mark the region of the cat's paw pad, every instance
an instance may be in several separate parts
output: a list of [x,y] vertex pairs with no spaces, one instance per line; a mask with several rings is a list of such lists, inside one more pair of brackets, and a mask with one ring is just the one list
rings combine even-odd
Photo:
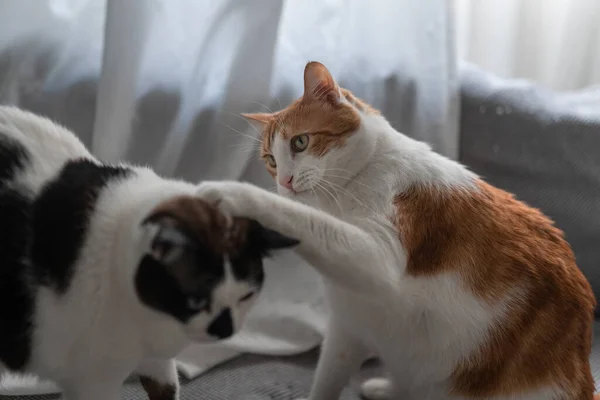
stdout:
[[391,381],[389,379],[381,378],[373,378],[364,382],[361,386],[361,395],[365,398],[369,400],[389,400],[393,395],[393,389]]

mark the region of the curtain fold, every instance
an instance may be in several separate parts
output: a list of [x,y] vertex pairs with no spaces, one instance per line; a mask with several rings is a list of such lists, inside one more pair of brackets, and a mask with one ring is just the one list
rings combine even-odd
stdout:
[[136,144],[129,141],[132,121],[137,98],[137,88],[147,43],[148,32],[153,21],[153,2],[145,0],[107,0],[104,34],[103,56],[101,60],[101,71],[98,82],[97,100],[92,137],[92,149],[95,155],[103,160],[116,162],[126,157],[128,148]]
[[600,83],[600,2],[592,0],[456,0],[455,16],[459,57],[497,75],[530,79],[553,89],[562,90],[575,90]]

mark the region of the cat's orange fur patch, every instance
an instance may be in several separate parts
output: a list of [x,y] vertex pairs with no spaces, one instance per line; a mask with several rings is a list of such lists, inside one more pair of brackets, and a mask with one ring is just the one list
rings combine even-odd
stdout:
[[320,158],[332,147],[343,147],[348,136],[356,131],[360,125],[360,117],[356,110],[346,103],[335,104],[310,98],[297,100],[285,109],[277,113],[263,131],[262,154],[270,154],[273,139],[277,133],[285,140],[291,140],[295,135],[306,133],[311,137],[306,152]]
[[453,270],[462,276],[468,288],[483,301],[495,302],[506,298],[512,289],[522,293],[520,300],[511,301],[509,316],[495,327],[485,345],[455,369],[452,377],[454,394],[469,397],[487,397],[509,395],[515,391],[541,387],[547,385],[569,386],[569,392],[579,394],[572,399],[591,399],[594,388],[588,357],[591,349],[593,314],[596,303],[590,285],[576,265],[573,253],[562,232],[542,213],[517,200],[512,195],[478,180],[476,190],[439,190],[423,186],[414,186],[395,198],[395,223],[407,255],[407,274],[414,276],[429,276]]

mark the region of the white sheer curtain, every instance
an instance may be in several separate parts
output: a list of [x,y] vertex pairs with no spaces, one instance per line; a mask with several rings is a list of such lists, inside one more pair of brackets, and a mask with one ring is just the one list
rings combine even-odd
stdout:
[[[444,0],[385,0],[373,2],[353,0],[1,0],[0,5],[0,104],[13,104],[53,118],[74,130],[99,158],[110,161],[124,159],[153,166],[161,174],[188,179],[244,179],[267,188],[274,185],[253,153],[258,136],[238,114],[245,112],[280,108],[302,93],[302,70],[309,59],[324,62],[342,84],[381,109],[395,127],[411,135],[429,141],[438,151],[455,158],[458,151],[458,84],[452,34],[451,2]],[[319,281],[313,270],[293,256],[267,264],[267,284],[258,306],[253,310],[243,332],[235,342],[220,346],[193,346],[179,357],[191,377],[243,350],[269,354],[294,354],[316,346],[323,336],[325,313]],[[33,392],[46,389],[27,382],[24,391]]]
[[600,83],[600,1],[593,0],[456,0],[455,9],[458,53],[460,58],[478,65],[487,70],[504,77],[516,77],[530,79],[557,90],[572,90]]

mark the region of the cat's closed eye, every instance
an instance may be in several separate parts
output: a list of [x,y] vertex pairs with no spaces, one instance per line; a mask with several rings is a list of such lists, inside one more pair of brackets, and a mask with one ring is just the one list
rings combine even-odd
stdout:
[[250,292],[240,298],[240,299],[238,300],[240,304],[241,303],[248,300],[254,296],[255,292]]

